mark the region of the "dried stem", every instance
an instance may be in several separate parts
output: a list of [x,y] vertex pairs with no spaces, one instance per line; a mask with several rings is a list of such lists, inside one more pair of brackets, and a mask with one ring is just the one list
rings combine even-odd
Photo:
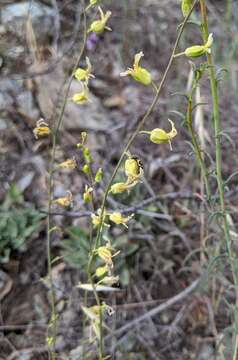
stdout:
[[58,118],[55,124],[55,128],[52,133],[52,148],[51,159],[49,167],[48,198],[48,203],[47,226],[47,251],[48,273],[50,287],[51,301],[51,321],[49,325],[52,327],[51,345],[52,345],[50,353],[51,360],[55,360],[56,358],[55,347],[57,331],[57,318],[55,302],[55,291],[53,282],[52,271],[51,246],[51,236],[52,228],[51,219],[52,205],[53,195],[54,177],[53,179],[54,171],[54,167],[56,152],[56,148],[57,140],[60,128],[61,127],[68,98],[71,85],[74,75],[74,73],[78,66],[84,51],[85,47],[87,34],[86,19],[86,15],[83,9],[83,25],[84,29],[83,40],[82,46],[66,88],[62,104]]

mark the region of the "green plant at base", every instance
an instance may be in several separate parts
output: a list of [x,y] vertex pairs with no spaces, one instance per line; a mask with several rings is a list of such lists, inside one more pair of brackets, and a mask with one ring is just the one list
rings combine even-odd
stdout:
[[[90,252],[89,234],[77,226],[70,226],[64,230],[66,236],[60,243],[61,248],[62,248],[61,252],[64,259],[73,267],[83,269],[86,273],[88,260]],[[123,253],[123,257],[120,257],[115,265],[115,271],[119,276],[122,285],[127,286],[129,282],[130,270],[133,267],[132,262],[132,257],[139,248],[139,245],[136,243],[128,243],[128,240],[126,236],[121,235],[121,236],[114,238],[114,244],[115,248],[119,248]],[[93,272],[95,272],[96,268],[100,265],[100,261],[95,262]]]
[[10,255],[13,250],[18,250],[16,251],[22,252],[26,250],[25,241],[32,235],[36,233],[39,229],[40,221],[44,216],[37,211],[33,206],[25,202],[22,193],[17,189],[16,185],[13,184],[10,188],[3,203],[0,207],[0,263],[5,263],[9,261]]

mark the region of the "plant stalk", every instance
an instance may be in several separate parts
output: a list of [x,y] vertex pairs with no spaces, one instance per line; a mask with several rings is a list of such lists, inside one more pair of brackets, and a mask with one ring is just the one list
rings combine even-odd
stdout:
[[[100,243],[102,233],[103,221],[103,216],[105,209],[106,204],[108,195],[113,181],[124,159],[126,153],[143,127],[146,121],[152,113],[156,106],[158,102],[160,95],[162,89],[166,81],[169,72],[173,63],[178,45],[186,25],[191,15],[198,0],[195,0],[188,14],[185,18],[179,30],[173,49],[166,68],[161,81],[157,88],[152,85],[156,90],[156,94],[151,104],[145,113],[138,125],[136,129],[130,137],[126,144],[117,164],[107,185],[104,195],[101,208],[101,215],[93,250],[95,250],[97,249]],[[89,261],[88,266],[88,273],[90,281],[92,285],[91,278],[92,280],[91,273],[91,267],[93,262],[94,256],[94,251],[93,251]],[[102,317],[100,313],[100,335],[102,332]],[[102,336],[99,337],[102,339]]]
[[[235,289],[236,299],[234,314],[235,316],[237,311],[238,303],[238,275],[236,267],[234,260],[234,254],[232,248],[232,240],[230,232],[225,202],[224,185],[222,171],[222,160],[221,137],[221,133],[222,129],[219,108],[219,98],[218,89],[215,71],[213,58],[212,54],[207,54],[207,60],[209,67],[209,72],[211,92],[212,97],[213,101],[213,116],[215,139],[216,170],[216,176],[219,196],[220,210],[222,217],[222,227],[227,249],[233,280]],[[208,17],[207,15],[206,0],[199,0],[202,19],[202,25],[203,39],[205,43],[208,38],[209,34]],[[237,343],[237,337],[236,340]]]
[[86,19],[86,14],[83,8],[83,25],[84,29],[83,42],[80,52],[78,56],[71,75],[66,88],[63,101],[58,118],[56,122],[54,131],[52,133],[52,150],[50,163],[49,168],[48,198],[47,221],[47,245],[46,243],[47,251],[48,275],[49,278],[51,303],[51,315],[52,337],[52,348],[50,351],[51,360],[55,360],[56,358],[55,345],[56,341],[57,329],[57,318],[55,302],[55,291],[53,282],[52,271],[51,246],[51,234],[52,230],[51,217],[52,203],[53,199],[53,195],[54,177],[53,179],[54,171],[54,166],[56,154],[56,148],[57,140],[60,128],[62,124],[63,119],[65,110],[72,81],[74,77],[74,73],[78,66],[84,51],[85,47],[87,34]]

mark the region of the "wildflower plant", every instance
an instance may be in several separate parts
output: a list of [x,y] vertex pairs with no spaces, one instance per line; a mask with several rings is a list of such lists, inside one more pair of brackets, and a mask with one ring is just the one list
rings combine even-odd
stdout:
[[[151,86],[155,94],[149,107],[140,121],[137,127],[125,145],[123,151],[103,193],[102,204],[98,207],[95,201],[95,194],[97,187],[101,186],[103,178],[103,168],[95,168],[93,155],[87,143],[87,132],[82,132],[80,141],[75,148],[82,155],[83,163],[79,166],[87,181],[82,191],[82,199],[86,207],[90,210],[89,227],[89,256],[87,263],[87,283],[77,285],[81,290],[85,291],[85,302],[82,308],[86,321],[90,324],[93,334],[93,338],[98,344],[98,358],[101,360],[105,359],[104,334],[107,329],[105,322],[105,312],[113,316],[114,308],[102,301],[100,295],[102,291],[116,291],[115,287],[120,281],[119,275],[114,272],[114,264],[121,255],[120,249],[116,249],[109,231],[111,225],[128,227],[135,214],[131,213],[126,216],[118,209],[112,211],[107,209],[108,195],[120,197],[122,193],[127,194],[135,187],[143,183],[144,171],[142,163],[139,158],[130,154],[130,148],[136,138],[140,137],[146,141],[151,141],[155,147],[170,145],[178,132],[173,121],[169,120],[171,128],[168,132],[163,128],[156,128],[148,130],[147,122],[159,101],[161,92],[173,63],[182,56],[191,59],[196,58],[200,59],[203,55],[207,57],[207,67],[209,71],[213,104],[213,114],[215,134],[216,158],[216,175],[218,187],[220,212],[222,219],[222,227],[232,270],[235,288],[238,296],[238,283],[237,272],[234,265],[232,245],[226,209],[224,199],[224,185],[222,177],[221,160],[221,128],[218,103],[218,92],[212,53],[213,35],[209,34],[205,0],[181,1],[181,7],[184,18],[179,28],[176,40],[166,68],[159,84],[155,84],[152,79],[151,71],[141,66],[141,60],[144,55],[142,51],[135,54],[133,66],[117,76],[128,76],[137,82],[145,86]],[[47,242],[48,272],[51,289],[51,318],[48,328],[47,341],[50,351],[52,360],[56,359],[56,350],[57,318],[55,303],[55,293],[52,275],[51,234],[54,229],[51,216],[53,206],[68,208],[73,206],[73,194],[69,191],[62,197],[54,198],[54,177],[59,169],[67,169],[73,172],[77,165],[75,158],[68,159],[57,165],[56,160],[56,146],[60,128],[63,120],[65,107],[68,100],[71,83],[75,78],[82,87],[82,91],[73,95],[70,100],[81,106],[90,99],[90,82],[96,75],[93,71],[93,67],[89,58],[85,57],[86,67],[79,66],[84,53],[87,35],[92,32],[100,35],[106,30],[112,30],[107,26],[112,14],[110,10],[104,10],[100,7],[96,7],[99,1],[91,0],[83,12],[84,24],[83,45],[68,83],[59,117],[53,126],[49,126],[47,121],[43,120],[38,121],[33,131],[36,139],[47,136],[51,136],[52,144],[52,154],[49,171],[47,231]],[[200,3],[203,44],[190,46],[181,53],[177,53],[180,40],[195,6]],[[210,202],[211,193],[207,168],[192,124],[193,110],[192,106],[194,91],[200,79],[198,75],[194,81],[192,90],[188,95],[188,106],[186,120],[193,142],[198,162],[205,182],[208,199]],[[89,28],[86,23],[87,10],[98,11],[100,18],[90,23]],[[123,167],[123,179],[119,182],[114,182],[118,171]],[[94,304],[89,304],[87,297],[87,291],[92,291],[94,296]]]

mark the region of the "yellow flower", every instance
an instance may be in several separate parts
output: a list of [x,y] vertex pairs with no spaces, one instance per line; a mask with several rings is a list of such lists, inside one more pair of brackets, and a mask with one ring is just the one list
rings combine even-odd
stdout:
[[42,119],[41,119],[37,121],[36,126],[33,131],[35,138],[38,139],[40,137],[48,136],[51,132],[51,131],[48,124]]
[[141,162],[138,158],[134,156],[130,156],[125,162],[125,173],[128,178],[129,183],[130,182],[140,179],[143,175],[143,166]]
[[128,189],[128,185],[127,183],[119,182],[121,183],[116,183],[111,186],[110,191],[111,192],[114,194],[122,193],[123,192],[127,190]]
[[102,181],[103,177],[103,172],[102,168],[99,168],[97,171],[96,175],[95,176],[95,181],[96,183],[100,183]]
[[115,250],[109,246],[100,246],[96,251],[96,252],[98,255],[105,263],[107,265],[110,267],[114,267],[113,266],[112,258],[118,254],[120,253],[118,252],[117,252],[114,254],[111,253]]
[[[97,216],[96,214],[92,214],[91,216],[92,222],[92,224],[96,227],[100,225],[101,217],[102,216],[101,213],[102,213],[101,209],[98,209],[97,212]],[[104,223],[105,219],[105,218],[107,215],[107,213],[105,209],[104,212],[102,222],[104,225],[109,225],[105,223]]]
[[112,253],[111,248],[104,246],[97,248],[97,253],[100,258],[108,265],[111,266],[113,265],[112,260]]
[[69,191],[68,190],[65,197],[61,197],[54,200],[54,203],[60,206],[65,207],[70,207],[72,204],[73,200],[72,193]]
[[99,316],[101,311],[102,312],[107,311],[109,315],[113,314],[114,312],[114,310],[108,305],[104,302],[100,305],[95,305],[90,307],[86,307],[82,306],[82,309],[84,312],[88,317],[90,319],[94,321],[99,321]]
[[87,85],[88,84],[84,84],[83,89],[80,93],[77,93],[73,95],[72,100],[74,103],[79,104],[83,104],[89,100],[89,91]]
[[93,189],[92,187],[88,187],[88,185],[85,186],[85,191],[83,195],[83,199],[85,203],[90,203],[88,202],[92,201],[92,195]]
[[88,57],[86,57],[87,69],[79,68],[75,71],[74,76],[77,80],[82,81],[86,81],[87,83],[90,78],[94,78],[94,76],[95,75],[91,74],[92,68],[92,66]]
[[100,14],[101,19],[96,21],[92,22],[88,31],[88,33],[91,32],[98,33],[96,34],[101,34],[106,29],[110,31],[112,30],[110,28],[106,26],[107,22],[109,19],[111,15],[111,11],[107,11],[105,15],[100,7],[98,7]]
[[125,183],[122,182],[113,184],[111,187],[109,192],[114,194],[118,194],[123,192],[127,190],[129,191],[132,188],[141,181],[140,180],[137,176],[137,178],[133,178],[131,177],[130,179],[129,177]]
[[100,216],[93,214],[91,215],[92,223],[95,227],[99,226],[100,222]]
[[109,270],[108,266],[106,265],[104,266],[99,267],[95,270],[97,271],[95,272],[97,277],[100,277],[105,275]]
[[74,156],[73,158],[69,159],[68,159],[65,161],[59,164],[58,165],[59,168],[64,169],[68,169],[72,170],[76,168],[77,166],[76,160]]
[[213,34],[209,34],[208,40],[207,41],[205,45],[197,45],[187,48],[184,53],[187,57],[194,58],[199,57],[205,54],[206,53],[211,53],[211,47],[213,43]]
[[181,7],[182,12],[184,17],[186,17],[188,14],[192,6],[193,2],[193,0],[182,0]]
[[118,225],[122,224],[123,225],[126,227],[127,227],[127,222],[134,216],[132,215],[127,217],[123,217],[121,213],[119,212],[112,212],[114,213],[110,214],[109,219],[113,222]]
[[151,84],[152,80],[151,74],[145,69],[139,66],[140,59],[144,56],[143,52],[139,52],[139,53],[135,55],[134,60],[133,68],[128,68],[128,70],[124,72],[121,73],[120,76],[128,76],[128,75],[133,77],[133,79],[141,83],[146,86]]
[[165,130],[158,128],[153,129],[155,130],[149,131],[141,131],[140,133],[150,134],[150,140],[154,143],[159,144],[169,142],[171,148],[172,150],[171,144],[171,140],[177,135],[177,131],[175,127],[173,122],[170,119],[169,121],[171,124],[172,128],[170,132],[166,132]]

